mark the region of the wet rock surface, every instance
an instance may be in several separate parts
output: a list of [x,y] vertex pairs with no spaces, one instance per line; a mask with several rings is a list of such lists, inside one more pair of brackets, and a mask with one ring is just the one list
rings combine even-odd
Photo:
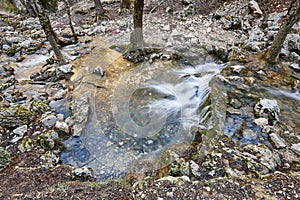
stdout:
[[[91,14],[94,7],[87,2],[79,2],[72,4],[76,31],[80,37],[80,42],[63,48],[63,53],[71,63],[64,66],[58,66],[37,18],[26,18],[19,15],[0,17],[1,36],[0,47],[0,168],[1,172],[0,197],[5,199],[44,198],[73,198],[75,194],[80,198],[141,199],[156,198],[169,199],[224,199],[300,199],[299,165],[300,161],[299,69],[298,64],[300,59],[299,38],[299,24],[294,26],[287,38],[280,55],[281,62],[279,66],[283,69],[280,73],[260,67],[260,63],[250,56],[254,53],[260,53],[269,46],[285,14],[284,10],[277,9],[288,6],[286,1],[265,2],[259,1],[240,1],[222,6],[211,15],[192,15],[196,8],[191,1],[176,2],[177,8],[165,2],[150,13],[156,2],[149,1],[146,5],[145,24],[144,31],[146,44],[150,47],[146,53],[136,55],[128,52],[125,57],[134,62],[153,62],[157,60],[169,60],[192,65],[214,61],[219,62],[231,62],[211,83],[211,103],[216,124],[209,122],[195,127],[195,142],[181,154],[170,148],[165,153],[174,158],[172,163],[162,169],[148,170],[152,163],[145,161],[136,164],[124,180],[102,184],[95,184],[92,171],[87,168],[76,168],[63,164],[59,161],[61,153],[67,147],[61,142],[72,135],[78,137],[86,130],[87,120],[94,108],[90,106],[91,94],[80,84],[86,84],[91,91],[103,89],[103,96],[108,93],[97,80],[116,72],[108,70],[111,63],[120,55],[113,51],[106,50],[107,46],[100,42],[98,46],[106,46],[98,52],[113,54],[112,60],[95,66],[88,62],[88,56],[100,56],[93,51],[95,44],[89,45],[91,41],[96,39],[90,36],[101,36],[121,52],[126,52],[132,24],[130,14],[123,14],[103,21],[99,24],[94,23]],[[57,15],[60,23],[54,24],[55,30],[67,40],[71,34],[67,26],[65,13],[62,6]],[[116,2],[106,2],[105,7],[110,9],[117,5]],[[83,146],[78,148],[78,154],[89,153]],[[135,172],[134,167],[141,169],[149,164],[148,168],[143,172]],[[81,61],[89,63],[91,67],[82,69]],[[82,98],[74,98],[76,91]]]

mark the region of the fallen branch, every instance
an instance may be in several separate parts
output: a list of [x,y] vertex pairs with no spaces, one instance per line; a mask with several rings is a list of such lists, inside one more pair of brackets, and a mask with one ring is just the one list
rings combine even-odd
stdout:
[[161,5],[167,1],[168,0],[163,0],[156,5],[156,6],[151,9],[150,13],[152,13]]

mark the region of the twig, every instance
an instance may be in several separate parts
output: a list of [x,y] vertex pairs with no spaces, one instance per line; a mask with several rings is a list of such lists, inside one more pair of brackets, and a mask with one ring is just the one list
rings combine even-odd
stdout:
[[152,13],[161,5],[167,1],[168,0],[163,0],[156,5],[156,6],[151,9],[150,13]]

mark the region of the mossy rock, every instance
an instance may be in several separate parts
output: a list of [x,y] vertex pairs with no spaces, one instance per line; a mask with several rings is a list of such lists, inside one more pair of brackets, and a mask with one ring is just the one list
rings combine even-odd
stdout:
[[21,106],[13,106],[15,107],[6,108],[0,107],[0,122],[1,126],[11,128],[18,127],[23,125],[27,125],[34,121],[36,114]]
[[35,112],[39,114],[42,114],[48,111],[51,111],[51,107],[46,103],[39,100],[34,100],[33,102],[32,100],[31,107],[31,111]]
[[24,152],[29,151],[33,146],[33,141],[29,138],[27,137],[23,139],[18,146],[19,151],[23,153]]
[[57,132],[53,130],[50,130],[48,131],[44,133],[43,133],[37,137],[36,141],[39,146],[45,149],[53,149],[57,143],[55,142],[59,140],[59,136]]
[[17,47],[13,45],[13,46],[9,48],[6,52],[7,55],[10,56],[14,56],[16,52],[17,53],[20,49],[16,48]]
[[0,171],[10,165],[11,161],[11,156],[9,152],[2,147],[0,147]]
[[17,10],[15,6],[14,7],[13,3],[10,2],[12,1],[4,0],[2,1],[1,2],[1,6],[3,9],[4,10],[10,12],[16,12]]

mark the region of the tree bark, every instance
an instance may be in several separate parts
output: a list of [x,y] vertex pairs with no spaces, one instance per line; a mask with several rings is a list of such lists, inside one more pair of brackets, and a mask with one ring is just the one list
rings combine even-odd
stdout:
[[129,1],[131,0],[121,0],[120,7],[121,12],[123,9],[130,9],[131,2]]
[[131,50],[135,51],[138,50],[142,50],[144,49],[143,30],[143,16],[144,0],[135,0],[134,3],[134,10],[133,17],[134,29],[130,36]]
[[71,29],[74,40],[76,43],[78,42],[78,38],[73,26],[72,21],[70,7],[69,2],[66,0],[64,0],[64,2],[66,5],[67,12],[69,24]]
[[58,60],[59,65],[63,65],[66,64],[65,60],[58,46],[57,41],[57,37],[51,25],[51,23],[48,15],[47,12],[40,3],[40,1],[36,2],[34,2],[35,7],[35,11],[44,31],[51,46]]
[[102,5],[101,0],[94,0],[95,7],[97,19],[97,23],[101,17],[105,12],[105,11]]
[[287,13],[285,22],[282,24],[278,32],[275,37],[271,46],[266,52],[264,55],[264,59],[269,63],[271,64],[277,62],[279,54],[283,46],[283,44],[290,30],[293,26],[293,25],[299,21],[300,17],[300,1],[298,0],[294,0],[290,5],[288,13]]

